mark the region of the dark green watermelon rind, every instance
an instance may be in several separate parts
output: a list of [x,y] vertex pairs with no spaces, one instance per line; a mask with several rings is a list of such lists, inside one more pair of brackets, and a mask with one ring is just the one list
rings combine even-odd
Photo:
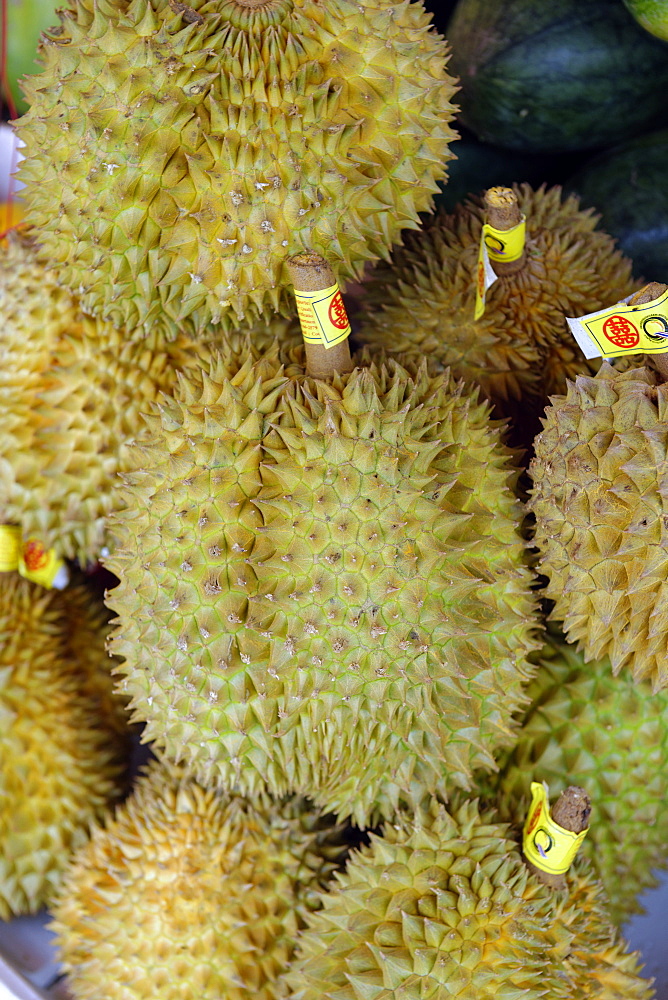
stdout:
[[621,250],[633,260],[635,277],[668,283],[668,128],[627,142],[593,159],[569,179],[566,187],[580,196],[583,207],[594,207],[601,215],[600,227],[617,239]]
[[518,151],[554,153],[602,147],[639,132],[667,115],[665,92],[668,82],[668,47],[639,28],[619,0],[558,0],[547,4],[540,0],[460,0],[448,30],[452,51],[450,70],[461,77],[462,90],[458,93],[462,121],[483,141]]

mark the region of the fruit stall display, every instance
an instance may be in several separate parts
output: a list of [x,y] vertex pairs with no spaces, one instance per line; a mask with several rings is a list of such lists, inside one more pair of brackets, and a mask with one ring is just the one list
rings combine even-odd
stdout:
[[[459,0],[437,6],[420,0],[111,0],[3,0],[0,62],[6,161],[0,257],[0,947],[0,995],[25,1000],[407,1000],[429,998],[663,1000],[622,933],[668,862],[668,519],[664,473],[668,468],[668,270],[665,148],[668,143],[668,3],[661,0]],[[37,957],[32,976],[20,951],[32,933]]]

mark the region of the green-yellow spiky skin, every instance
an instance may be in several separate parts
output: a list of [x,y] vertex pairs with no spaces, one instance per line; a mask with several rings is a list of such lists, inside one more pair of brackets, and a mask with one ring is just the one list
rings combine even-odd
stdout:
[[454,81],[446,72],[447,46],[421,4],[400,0],[271,0],[261,4],[232,0],[175,5],[163,0],[73,0],[56,31],[44,34],[40,52],[45,70],[24,84],[31,108],[16,127],[27,148],[20,175],[25,182],[26,218],[39,229],[45,256],[59,264],[64,280],[80,291],[85,309],[132,331],[159,328],[171,337],[186,320],[196,328],[283,308],[288,300],[286,257],[306,249],[325,255],[342,281],[360,275],[364,262],[384,256],[405,228],[417,228],[451,156]]
[[471,199],[450,215],[441,212],[428,221],[421,233],[409,234],[389,264],[379,263],[366,285],[365,311],[356,335],[361,342],[392,351],[423,352],[433,364],[451,368],[456,376],[479,386],[484,396],[494,403],[498,415],[517,417],[517,401],[540,410],[550,394],[564,390],[566,378],[597,369],[598,362],[587,362],[569,331],[564,316],[579,316],[619,301],[638,286],[631,275],[631,262],[618,251],[611,237],[595,228],[598,218],[590,209],[581,211],[576,195],[563,196],[559,187],[533,189],[527,184],[513,186],[527,224],[526,265],[519,273],[500,276],[488,292],[485,312],[479,320],[474,320],[477,257],[484,214],[481,198]]
[[614,678],[607,658],[585,665],[583,655],[553,634],[539,656],[539,671],[526,692],[532,701],[524,715],[516,746],[499,759],[500,773],[486,781],[502,818],[521,824],[529,808],[531,780],[546,781],[554,798],[572,784],[584,787],[595,805],[595,816],[582,849],[601,878],[611,902],[611,917],[619,924],[639,908],[634,899],[642,889],[656,884],[651,871],[668,862],[668,733],[664,724],[668,709],[668,693],[652,693],[648,682],[635,682],[628,671]]
[[[79,300],[62,288],[56,269],[46,268],[36,260],[34,243],[28,238],[16,236],[1,252],[0,297],[4,317],[0,332],[0,522],[19,524],[25,537],[35,536],[62,556],[78,559],[83,565],[96,561],[107,540],[107,517],[114,508],[116,477],[132,468],[131,443],[144,435],[144,415],[159,396],[174,390],[179,372],[210,363],[211,330],[207,344],[180,332],[170,343],[154,333],[140,341],[133,341],[124,333],[81,313]],[[277,317],[260,329],[251,329],[248,333],[260,348],[273,341],[292,342],[294,321]],[[242,351],[247,333],[237,332],[226,337]]]
[[200,1000],[276,1000],[278,979],[290,963],[299,931],[305,926],[306,915],[319,904],[319,894],[345,856],[341,831],[329,817],[321,817],[302,799],[277,802],[261,807],[203,786],[183,770],[154,762],[138,783],[131,797],[73,858],[53,909],[57,942],[73,1000],[180,1000],[196,997]]
[[10,499],[9,491],[15,478],[30,474],[36,425],[33,414],[38,401],[44,372],[48,366],[53,344],[68,331],[79,332],[81,322],[77,317],[70,292],[58,285],[53,272],[48,272],[36,261],[27,241],[17,233],[9,233],[0,250],[2,265],[0,269],[0,308],[2,316],[0,331],[0,453],[0,511]]
[[122,581],[107,597],[120,622],[110,647],[123,658],[121,689],[131,697],[135,719],[147,721],[146,735],[174,757],[187,759],[203,777],[248,794],[298,792],[362,825],[393,812],[399,801],[418,802],[426,792],[469,786],[471,768],[493,766],[490,752],[513,741],[509,722],[531,670],[526,655],[536,647],[534,604],[519,531],[521,509],[509,488],[515,477],[488,410],[446,374],[430,379],[423,367],[407,370],[394,361],[362,368],[327,382],[285,374],[276,355],[252,364],[221,356],[208,375],[183,381],[180,395],[164,405],[139,472],[128,477],[124,509],[114,518],[116,545],[107,565]]
[[[71,853],[87,838],[90,823],[102,817],[124,793],[128,760],[128,727],[123,725],[124,710],[113,693],[109,658],[104,649],[107,612],[80,583],[69,592],[49,591],[12,573],[1,573],[0,578],[0,744],[3,748],[0,780],[0,919],[36,912],[47,903],[58,886]],[[76,660],[72,654],[80,649],[86,652]]]
[[568,640],[579,644],[587,661],[608,656],[614,673],[629,669],[636,680],[648,679],[656,691],[668,685],[668,583],[668,524],[666,520],[668,449],[668,386],[657,383],[657,375],[647,367],[617,373],[605,362],[596,377],[578,377],[546,410],[544,429],[535,441],[536,455],[529,470],[534,482],[530,507],[536,518],[535,541],[540,553],[539,569],[548,577],[546,595],[555,602],[551,618],[562,623]]
[[287,974],[292,1000],[446,1000],[514,1000],[518,998],[560,1000],[603,996],[608,1000],[651,999],[651,984],[639,976],[638,953],[629,953],[608,919],[602,887],[579,861],[567,876],[568,891],[552,891],[530,874],[506,826],[471,802],[462,804],[449,815],[441,805],[385,828],[382,836],[372,835],[370,845],[352,854],[344,873],[339,875],[328,893],[322,893],[323,908],[309,917],[309,929],[302,934],[294,964]]

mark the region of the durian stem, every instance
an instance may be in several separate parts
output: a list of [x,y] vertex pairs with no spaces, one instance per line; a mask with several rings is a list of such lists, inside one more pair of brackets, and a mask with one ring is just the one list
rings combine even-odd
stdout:
[[[484,202],[488,223],[495,228],[502,231],[507,231],[520,223],[521,215],[517,195],[511,188],[503,187],[492,187],[484,193]],[[513,274],[523,269],[526,259],[526,250],[518,260],[504,262],[494,261],[490,262],[494,270],[499,276]]]
[[[292,257],[286,262],[292,282],[296,291],[313,292],[328,288],[337,283],[332,269],[324,258],[314,252],[303,252]],[[351,359],[349,343],[347,339],[327,349],[324,345],[312,344],[305,341],[306,367],[307,375],[320,379],[327,379],[339,374],[344,374],[352,371],[354,366]]]
[[[561,827],[574,833],[580,833],[588,828],[591,811],[591,799],[584,789],[578,786],[569,786],[563,792],[551,810],[552,819]],[[555,889],[564,889],[568,886],[563,875],[557,875],[540,870],[525,858],[525,863],[541,882]]]
[[[668,285],[656,282],[650,282],[632,296],[628,303],[632,305],[639,305],[648,303],[658,298],[668,289]],[[653,367],[661,377],[662,382],[668,381],[668,354],[658,354],[656,355],[645,355],[644,358],[645,363]]]

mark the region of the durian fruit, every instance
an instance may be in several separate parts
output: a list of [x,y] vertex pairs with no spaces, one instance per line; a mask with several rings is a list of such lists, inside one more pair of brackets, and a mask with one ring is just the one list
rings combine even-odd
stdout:
[[472,769],[493,766],[491,752],[512,742],[510,715],[523,701],[523,686],[533,670],[526,657],[537,646],[534,601],[519,530],[522,511],[510,488],[516,477],[487,408],[446,373],[430,379],[424,366],[373,363],[327,381],[284,373],[277,354],[242,363],[230,352],[221,355],[208,373],[191,372],[152,423],[153,437],[142,449],[142,467],[128,478],[114,523],[115,548],[106,564],[122,581],[106,598],[120,618],[110,646],[125,661],[118,670],[137,719],[147,722],[145,734],[175,758],[188,760],[203,778],[248,794],[297,792],[362,825],[393,812],[400,799],[418,802],[426,790],[444,794],[454,786],[469,787]]
[[345,855],[343,832],[329,817],[320,817],[303,798],[259,805],[202,786],[183,769],[153,761],[128,800],[104,826],[94,829],[90,840],[75,854],[52,910],[57,943],[73,1000],[156,1000],[275,1000],[278,979],[290,962],[307,913],[320,904],[318,890],[324,888]]
[[668,583],[668,529],[665,518],[668,457],[668,385],[662,384],[654,371],[647,366],[618,373],[605,361],[596,377],[580,376],[568,383],[566,395],[555,397],[546,411],[543,430],[535,442],[536,455],[529,470],[534,483],[530,507],[536,517],[535,542],[540,554],[539,568],[547,577],[545,593],[554,603],[551,619],[562,622],[566,637],[584,651],[585,662],[609,657],[614,675],[628,669],[636,680],[649,680],[656,691],[668,685]]
[[429,219],[420,233],[409,234],[390,262],[377,265],[366,285],[366,307],[356,335],[360,342],[396,352],[423,352],[437,368],[450,367],[455,375],[481,387],[482,394],[494,403],[496,415],[516,417],[525,409],[541,410],[550,394],[563,391],[566,378],[597,369],[598,362],[586,362],[563,317],[579,316],[612,304],[631,293],[638,285],[631,275],[631,262],[620,253],[611,237],[595,229],[598,218],[591,209],[581,210],[576,195],[563,196],[559,187],[533,189],[526,183],[513,186],[521,213],[526,216],[526,258],[523,268],[511,274],[501,274],[487,293],[485,313],[474,321],[478,249],[485,216],[482,197],[473,197],[450,214],[441,212]]
[[449,814],[437,804],[413,817],[403,816],[351,856],[347,866],[328,893],[322,893],[322,909],[309,917],[309,927],[301,936],[296,959],[286,976],[293,1000],[361,1000],[456,997],[460,1000],[512,1000],[516,998],[562,1000],[599,996],[611,1000],[653,997],[649,982],[640,977],[638,953],[628,953],[609,920],[603,890],[586,865],[577,860],[567,877],[567,891],[551,890],[530,873],[506,827],[474,802],[463,802]]
[[72,852],[87,839],[90,823],[102,817],[125,793],[129,750],[129,732],[124,705],[112,693],[111,663],[104,649],[108,614],[80,582],[67,591],[47,590],[10,572],[0,574],[0,848],[0,919],[35,912],[47,903],[60,882],[64,868]]
[[186,320],[198,330],[213,322],[262,314],[286,304],[284,259],[306,247],[328,254],[342,280],[360,276],[364,262],[384,256],[405,228],[418,228],[419,213],[429,209],[451,155],[454,81],[446,72],[447,48],[421,3],[397,0],[193,0],[186,5],[160,0],[73,0],[55,30],[43,34],[39,53],[45,69],[23,83],[30,108],[16,128],[26,147],[21,170],[28,222],[38,227],[45,257],[57,264],[63,280],[81,293],[84,309],[131,331],[159,329],[173,337]]
[[[179,373],[210,362],[210,343],[199,342],[182,332],[169,344],[155,334],[135,343],[125,333],[81,313],[78,299],[62,287],[57,271],[38,263],[33,237],[14,235],[4,253],[0,250],[0,305],[3,311],[0,350],[0,521],[20,525],[25,537],[35,536],[62,556],[79,559],[82,564],[94,562],[107,542],[106,519],[113,507],[117,475],[131,468],[130,444],[144,435],[144,416],[160,394],[173,392]],[[261,348],[274,342],[295,343],[294,320],[277,317],[260,329],[245,328],[227,336],[242,350],[248,333]]]
[[3,321],[0,330],[0,510],[7,501],[7,484],[31,465],[35,429],[34,412],[42,382],[42,375],[49,362],[52,346],[68,330],[78,330],[80,325],[70,292],[58,285],[54,272],[47,271],[35,260],[27,242],[16,232],[11,232],[0,246],[0,310]]
[[618,924],[640,909],[635,900],[640,891],[656,884],[651,870],[668,864],[668,731],[664,722],[668,714],[668,693],[652,694],[648,682],[635,682],[628,671],[614,679],[608,658],[585,665],[582,655],[554,632],[549,636],[539,658],[539,671],[526,692],[532,701],[525,712],[515,748],[499,757],[500,773],[485,778],[490,799],[495,803],[502,818],[520,824],[530,805],[530,781],[546,781],[554,796],[573,783],[586,788],[595,804],[595,818],[582,848],[602,881],[611,902],[611,916]]

